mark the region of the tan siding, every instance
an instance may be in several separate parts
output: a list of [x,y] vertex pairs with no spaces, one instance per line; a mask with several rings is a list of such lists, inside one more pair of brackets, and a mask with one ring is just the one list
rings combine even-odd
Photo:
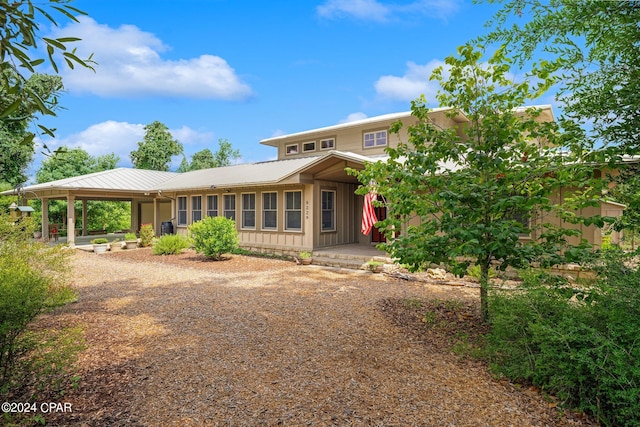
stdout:
[[[317,248],[354,243],[358,243],[359,217],[356,211],[357,203],[355,193],[356,186],[353,184],[342,183],[329,181],[317,181],[315,186],[314,197],[316,208],[314,212],[316,219],[314,223],[315,232],[314,237],[315,243],[314,247]],[[336,229],[333,231],[321,232],[321,190],[328,190],[336,192],[335,221]]]

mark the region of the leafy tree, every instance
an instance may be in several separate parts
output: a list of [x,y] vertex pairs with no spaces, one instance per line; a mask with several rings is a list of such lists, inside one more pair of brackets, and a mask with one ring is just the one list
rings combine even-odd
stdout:
[[[409,140],[387,150],[388,162],[369,163],[357,176],[364,186],[358,193],[363,194],[373,189],[385,198],[389,213],[388,218],[377,225],[390,237],[397,230],[403,230],[384,246],[392,256],[413,269],[423,268],[427,263],[443,264],[459,275],[465,274],[471,263],[480,268],[482,314],[486,320],[488,313],[487,292],[490,268],[524,267],[533,261],[545,266],[576,259],[585,245],[569,246],[568,237],[579,235],[578,231],[552,225],[549,220],[556,215],[567,221],[591,223],[572,214],[573,209],[593,203],[596,196],[590,193],[593,171],[561,150],[572,135],[562,134],[555,123],[541,120],[537,109],[520,107],[546,90],[553,81],[544,77],[544,69],[532,72],[539,82],[536,86],[528,82],[514,83],[509,80],[508,60],[501,49],[485,64],[479,64],[482,55],[472,45],[459,47],[459,56],[445,59],[451,69],[449,78],[445,79],[442,68],[436,70],[431,78],[439,81],[443,89],[437,96],[440,105],[451,106],[450,118],[465,116],[468,122],[458,128],[442,129],[431,122],[424,97],[412,102],[412,111],[419,123],[408,128]],[[552,200],[560,187],[575,187],[573,194],[562,203]],[[531,236],[530,240],[520,241],[522,234]],[[396,123],[391,130],[397,132],[402,124]]]
[[[18,105],[14,111],[6,117],[0,118],[0,181],[8,182],[14,187],[26,181],[27,177],[25,171],[33,156],[34,150],[31,140],[33,136],[28,130],[30,125],[40,112],[36,103],[23,103]],[[61,78],[58,76],[42,74],[32,74],[24,85],[27,90],[38,95],[40,102],[44,103],[50,110],[54,111],[57,105],[57,95],[63,87]],[[5,111],[13,104],[19,100],[19,95],[8,91],[6,87],[0,87],[0,110]],[[8,79],[13,82],[17,80],[16,74],[8,69],[5,73]]]
[[[106,155],[94,157],[81,148],[63,148],[44,160],[36,173],[36,183],[42,183],[116,168],[119,158],[113,153]],[[92,229],[106,229],[110,231],[130,228],[130,206],[124,202],[89,201],[87,208],[88,227]],[[52,222],[62,222],[66,215],[66,202],[51,200],[49,204],[49,217]]]
[[135,168],[163,171],[168,171],[172,157],[183,153],[183,148],[182,144],[173,138],[166,125],[158,121],[154,122],[144,127],[145,131],[144,141],[138,142],[138,149],[129,154]]
[[[14,1],[0,1],[0,91],[3,97],[10,93],[14,101],[0,106],[0,119],[11,117],[15,112],[22,108],[45,115],[55,116],[55,112],[34,88],[27,85],[27,78],[23,73],[35,73],[37,67],[48,61],[57,74],[58,66],[55,57],[58,53],[72,70],[76,65],[93,69],[92,55],[85,59],[78,58],[75,49],[68,50],[69,45],[81,39],[73,37],[67,37],[55,39],[39,36],[40,25],[39,20],[43,19],[57,27],[56,14],[77,23],[76,15],[86,15],[82,11],[70,5],[71,0],[45,0],[41,2],[34,2],[30,0],[18,0]],[[40,46],[46,46],[47,58],[34,58],[33,56]],[[38,124],[39,130],[53,137],[53,130]],[[26,144],[33,144],[34,134],[29,133],[25,139]]]
[[565,114],[576,122],[592,126],[592,136],[594,140],[613,146],[627,153],[636,153],[640,147],[637,136],[640,132],[640,116],[638,109],[640,102],[640,18],[640,6],[637,1],[617,0],[591,0],[585,1],[563,0],[478,0],[490,3],[502,3],[503,7],[487,25],[493,30],[480,41],[488,43],[496,42],[507,45],[507,52],[517,58],[520,65],[539,60],[544,54],[544,60],[549,62],[552,72],[560,78],[557,94],[564,107]]
[[191,164],[184,157],[177,172],[182,172],[226,166],[230,165],[235,160],[241,158],[239,150],[233,148],[231,143],[225,139],[219,139],[219,148],[214,154],[207,148],[193,154]]

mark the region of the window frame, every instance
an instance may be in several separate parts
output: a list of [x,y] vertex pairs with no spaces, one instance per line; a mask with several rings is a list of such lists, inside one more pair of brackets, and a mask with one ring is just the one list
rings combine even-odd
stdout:
[[[302,142],[302,151],[303,153],[310,152],[315,152],[316,150],[316,142],[315,140],[313,141]],[[310,145],[311,143],[313,148],[309,149],[307,149],[307,146]]]
[[[297,143],[293,143],[295,144],[289,144],[285,145],[285,155],[289,156],[291,155],[295,155],[299,154],[299,144]],[[292,148],[295,147],[295,150],[289,151],[290,148]]]
[[[334,232],[337,230],[336,225],[336,207],[337,191],[334,189],[321,189],[320,200],[320,212],[321,232]],[[325,202],[324,198],[324,194],[332,194],[332,206],[330,209],[326,209],[324,204]],[[331,228],[325,228],[324,221],[324,216],[325,212],[329,212],[331,215]]]
[[[293,190],[289,191],[284,191],[284,230],[288,232],[303,232],[303,213],[302,209],[303,205],[303,194],[302,190]],[[289,213],[294,213],[299,211],[300,217],[300,227],[289,227]],[[300,208],[298,209],[295,208],[295,197],[293,200],[294,207],[290,209],[288,206],[288,194],[299,194],[300,198]]]
[[[191,223],[198,222],[196,221],[202,220],[203,216],[202,215],[202,196],[200,195],[192,195],[190,199],[191,205]],[[194,205],[196,200],[199,200],[199,209],[195,209]],[[199,219],[195,219],[195,213],[198,212],[200,217]]]
[[[236,220],[236,214],[237,205],[236,194],[234,193],[232,194],[224,194],[223,197],[223,216],[226,218]],[[226,201],[228,200],[233,200],[233,209],[227,209],[227,205]],[[233,217],[228,216],[227,213],[230,212],[233,214]]]
[[[212,217],[219,216],[219,196],[216,194],[212,195],[207,195],[206,198],[206,216],[208,217]],[[210,198],[215,198],[215,208],[211,210]],[[210,212],[215,212],[215,215],[210,214]]]
[[[328,137],[330,138],[325,138],[320,140],[320,150],[330,150],[335,149],[336,145],[336,138],[334,137]],[[323,143],[328,141],[332,141],[331,145],[326,147],[323,147]]]
[[[241,228],[243,229],[256,230],[256,193],[241,193]],[[245,196],[253,196],[252,201],[253,207],[252,209],[245,207]],[[246,214],[250,213],[253,212],[253,225],[246,225]]]
[[[363,132],[362,142],[363,144],[363,149],[371,149],[384,147],[388,146],[388,129],[376,129],[378,130],[367,131]],[[367,139],[366,139],[368,135],[372,135],[373,137],[372,141],[372,145],[367,145]],[[379,134],[384,134],[384,144],[378,143],[383,138],[379,138]]]
[[[177,218],[177,226],[188,226],[188,196],[179,196],[176,198]],[[181,221],[181,214],[185,215],[184,216],[184,221]],[[185,202],[184,203],[184,207],[185,208],[181,209],[182,205],[181,201]]]
[[[261,229],[268,231],[274,231],[278,229],[278,191],[272,191],[270,192],[262,192],[262,216]],[[272,227],[266,226],[267,222],[265,216],[266,213],[275,213],[275,226]],[[268,195],[275,195],[275,203],[272,204],[273,200],[272,200],[267,204],[264,197]]]

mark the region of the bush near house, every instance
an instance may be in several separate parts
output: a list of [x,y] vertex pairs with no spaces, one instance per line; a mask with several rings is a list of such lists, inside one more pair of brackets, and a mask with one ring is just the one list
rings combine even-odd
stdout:
[[640,426],[640,346],[637,341],[640,328],[640,272],[639,266],[629,267],[628,261],[619,249],[613,248],[603,252],[603,258],[596,268],[599,274],[597,280],[577,286],[565,280],[540,272],[527,274],[521,292],[495,290],[491,296],[490,315],[491,330],[487,337],[488,355],[494,370],[514,380],[533,384],[554,395],[568,406],[593,413],[604,425],[629,426]]
[[140,245],[143,247],[148,247],[152,245],[155,237],[155,233],[152,224],[148,223],[141,225],[140,234]]
[[224,217],[208,217],[200,221],[194,223],[189,226],[189,235],[193,243],[196,252],[204,254],[207,257],[216,260],[220,260],[223,254],[232,252],[238,248],[239,242],[238,233],[236,229],[235,221]]
[[176,255],[181,253],[185,249],[189,248],[191,244],[188,238],[182,235],[174,235],[166,234],[159,238],[153,245],[152,252],[156,255]]

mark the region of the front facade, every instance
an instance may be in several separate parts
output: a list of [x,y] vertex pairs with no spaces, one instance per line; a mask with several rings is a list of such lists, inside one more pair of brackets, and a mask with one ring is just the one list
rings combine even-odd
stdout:
[[[187,234],[189,225],[207,216],[224,216],[235,220],[243,248],[255,251],[293,254],[302,251],[347,244],[374,244],[384,241],[384,236],[375,230],[367,236],[360,233],[363,197],[354,194],[359,184],[356,178],[346,172],[347,168],[362,169],[365,163],[385,159],[385,149],[407,141],[406,127],[417,122],[409,111],[376,117],[262,140],[261,144],[274,147],[277,151],[277,160],[188,172],[182,174],[131,169],[117,169],[23,188],[26,196],[35,195],[44,202],[51,199],[67,199],[70,207],[67,216],[68,237],[73,244],[76,215],[82,215],[86,224],[86,202],[81,213],[74,212],[73,200],[123,200],[132,202],[132,229],[139,230],[141,224],[151,223],[159,235],[163,224],[170,221],[176,233]],[[434,109],[429,116],[440,128],[460,128],[466,121],[465,116],[447,117],[448,109]],[[586,230],[585,237],[594,245],[600,245],[600,230]],[[619,216],[624,208],[615,204],[601,207],[611,216]],[[399,119],[404,125],[399,134],[389,133],[390,126]],[[542,120],[554,120],[550,107],[543,107]],[[43,232],[48,225],[46,203],[43,203]],[[377,208],[377,219],[384,219],[386,212],[384,208]]]

